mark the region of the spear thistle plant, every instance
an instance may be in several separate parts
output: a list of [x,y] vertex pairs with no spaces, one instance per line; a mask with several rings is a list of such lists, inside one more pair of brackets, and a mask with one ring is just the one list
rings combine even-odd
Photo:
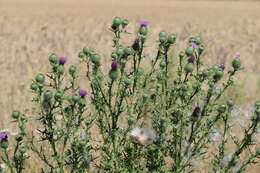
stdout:
[[[31,83],[31,89],[34,95],[33,101],[37,108],[31,116],[14,111],[11,116],[18,125],[20,132],[15,138],[16,146],[9,145],[8,133],[0,133],[1,160],[10,172],[26,172],[26,160],[30,160],[30,156],[23,154],[28,151],[43,162],[38,172],[62,173],[67,171],[74,172],[85,172],[92,168],[101,172],[171,172],[178,173],[199,171],[195,168],[206,159],[209,163],[207,172],[244,172],[248,165],[256,163],[260,155],[260,149],[253,150],[258,141],[254,138],[259,127],[260,117],[260,102],[255,102],[255,107],[248,125],[243,131],[243,136],[241,140],[232,133],[231,118],[234,102],[231,98],[225,101],[221,99],[228,88],[234,84],[234,76],[242,69],[241,61],[238,55],[232,60],[232,69],[227,69],[225,64],[215,65],[208,67],[203,64],[203,57],[205,50],[204,42],[200,36],[190,37],[186,48],[179,52],[177,57],[170,56],[176,42],[176,35],[162,30],[158,36],[158,47],[156,57],[149,63],[145,57],[145,47],[149,34],[149,21],[140,21],[137,35],[131,45],[123,45],[120,40],[124,34],[130,34],[127,30],[129,20],[115,17],[110,29],[114,36],[112,40],[113,44],[112,51],[110,55],[111,64],[103,64],[103,57],[89,46],[85,46],[78,54],[81,66],[75,65],[68,66],[68,58],[50,54],[49,59],[51,70],[47,74],[39,73]],[[79,69],[82,65],[86,71],[85,76],[88,81],[86,90],[77,84],[80,79]],[[30,131],[26,126],[34,122],[37,133]],[[231,142],[236,146],[231,152],[226,145]],[[220,140],[211,140],[217,130]],[[212,153],[208,150],[210,146],[216,149]],[[241,157],[244,152],[248,152],[247,156]],[[98,135],[93,135],[93,131],[98,132]]]

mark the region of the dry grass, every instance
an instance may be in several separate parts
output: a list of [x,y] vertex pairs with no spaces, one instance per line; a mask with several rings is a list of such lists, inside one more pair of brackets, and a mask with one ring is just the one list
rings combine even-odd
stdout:
[[[0,0],[0,67],[1,71],[0,76],[0,130],[6,128],[11,128],[9,114],[14,109],[19,109],[26,112],[30,105],[30,94],[28,88],[30,82],[34,75],[40,71],[45,72],[49,69],[47,58],[49,53],[54,52],[58,54],[67,56],[71,62],[76,62],[77,57],[77,53],[85,44],[90,45],[102,55],[104,59],[103,64],[109,61],[112,34],[107,29],[114,16],[121,16],[127,18],[131,21],[129,28],[130,32],[135,33],[136,24],[138,20],[143,19],[150,21],[150,37],[147,46],[151,48],[156,48],[156,40],[158,32],[162,29],[178,34],[178,41],[177,48],[181,48],[185,45],[184,41],[190,36],[200,34],[204,39],[207,44],[207,52],[205,57],[208,64],[219,63],[229,63],[234,54],[240,53],[245,70],[239,76],[240,81],[244,81],[244,89],[240,91],[244,97],[243,101],[253,103],[255,99],[260,99],[259,87],[257,90],[257,82],[259,79],[260,70],[259,66],[260,60],[260,2],[228,1],[184,1],[162,0],[96,0],[92,1],[88,0],[47,0],[43,1],[37,0]],[[129,44],[134,38],[136,34],[132,34],[124,41]],[[155,56],[154,51],[149,52],[145,52],[151,57]],[[259,172],[256,169],[249,172]],[[80,83],[84,85],[85,80]]]

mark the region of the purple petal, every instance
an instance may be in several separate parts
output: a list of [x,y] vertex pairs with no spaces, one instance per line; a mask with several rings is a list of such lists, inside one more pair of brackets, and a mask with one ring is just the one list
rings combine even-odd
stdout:
[[0,139],[7,139],[8,137],[8,136],[6,132],[2,132],[1,134],[0,132]]
[[85,97],[87,95],[87,91],[85,90],[80,89],[78,92],[78,93],[81,97]]
[[138,23],[142,26],[146,26],[150,24],[148,21],[139,21]]
[[190,42],[189,45],[193,47],[197,46],[198,45],[194,42]]

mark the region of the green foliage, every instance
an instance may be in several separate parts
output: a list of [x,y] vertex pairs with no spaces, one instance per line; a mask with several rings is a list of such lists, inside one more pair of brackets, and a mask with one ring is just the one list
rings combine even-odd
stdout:
[[[86,70],[86,77],[89,83],[89,95],[76,84],[79,79],[78,66],[74,65],[67,67],[65,57],[58,58],[54,53],[49,56],[49,61],[52,68],[51,72],[37,75],[30,86],[34,96],[33,101],[38,107],[36,119],[39,124],[38,134],[28,131],[25,124],[29,122],[27,116],[17,111],[12,112],[12,117],[18,125],[20,131],[16,138],[16,147],[9,146],[8,139],[3,135],[1,142],[2,154],[1,159],[11,172],[22,172],[26,166],[24,161],[31,158],[25,154],[30,149],[44,163],[45,167],[41,168],[41,172],[62,173],[68,170],[72,172],[85,172],[91,167],[103,172],[176,172],[193,172],[196,167],[195,160],[199,163],[206,159],[211,158],[209,172],[229,172],[236,168],[238,172],[243,172],[248,164],[255,163],[260,156],[259,150],[251,151],[244,159],[240,158],[243,152],[256,144],[253,137],[257,130],[260,119],[260,104],[257,102],[248,127],[244,129],[244,135],[241,140],[229,133],[232,128],[230,120],[231,112],[234,106],[233,95],[227,99],[223,99],[224,94],[234,83],[234,77],[241,67],[241,63],[238,57],[234,58],[231,69],[226,70],[224,65],[214,65],[210,67],[204,67],[202,58],[205,50],[204,42],[200,36],[189,37],[188,46],[175,57],[170,55],[177,54],[172,48],[176,41],[176,35],[163,31],[159,32],[157,56],[148,65],[143,63],[144,59],[145,46],[149,31],[149,23],[143,20],[139,24],[138,35],[132,45],[121,45],[122,34],[128,34],[126,28],[129,23],[127,19],[115,17],[111,26],[111,31],[114,35],[110,70],[105,73],[102,68],[103,64],[103,58],[89,46],[85,46],[78,54],[79,60]],[[234,152],[230,153],[227,149],[227,140],[230,136],[236,147]],[[90,133],[93,126],[98,130],[100,137],[99,141]],[[209,153],[208,148],[212,143],[216,148],[217,152]],[[218,141],[213,137],[216,133],[220,133]],[[166,164],[165,158],[171,160]],[[126,124],[119,121],[126,120]]]

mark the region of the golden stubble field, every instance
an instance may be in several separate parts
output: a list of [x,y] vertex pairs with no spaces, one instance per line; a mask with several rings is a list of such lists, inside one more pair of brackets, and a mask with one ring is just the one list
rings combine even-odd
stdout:
[[[189,36],[196,35],[201,35],[205,41],[207,49],[204,58],[208,64],[221,63],[226,63],[228,68],[231,60],[235,54],[240,53],[242,62],[245,69],[240,72],[238,83],[243,87],[240,91],[244,98],[244,103],[252,104],[255,100],[260,99],[260,91],[259,87],[260,75],[260,2],[230,1],[185,1],[163,0],[71,0],[0,0],[0,118],[0,129],[13,128],[9,118],[10,112],[14,109],[18,109],[25,112],[30,108],[30,97],[29,84],[35,74],[39,72],[47,72],[49,67],[47,56],[54,52],[61,56],[65,56],[69,58],[70,63],[77,61],[77,54],[83,46],[88,45],[92,46],[96,51],[102,55],[103,61],[103,65],[109,65],[112,40],[112,35],[108,29],[114,16],[118,16],[128,18],[130,22],[129,31],[134,34],[128,35],[124,42],[128,44],[132,43],[134,39],[138,20],[147,20],[151,22],[146,54],[152,58],[155,56],[156,41],[159,31],[163,29],[169,32],[176,33],[178,37],[176,48],[178,50],[184,47]],[[258,172],[259,169],[251,169],[251,172]],[[81,81],[83,87],[86,81]]]

